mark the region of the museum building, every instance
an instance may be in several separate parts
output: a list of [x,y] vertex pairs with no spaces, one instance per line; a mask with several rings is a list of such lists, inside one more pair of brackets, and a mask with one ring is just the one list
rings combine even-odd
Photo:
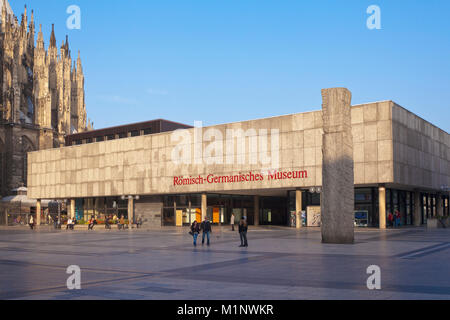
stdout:
[[[101,220],[108,216],[123,216],[134,222],[140,216],[148,226],[184,226],[208,216],[214,224],[228,224],[233,213],[237,221],[245,216],[251,225],[276,225],[296,227],[320,225],[320,213],[322,178],[322,144],[323,126],[322,111],[309,112],[205,127],[199,125],[191,126],[163,120],[159,120],[81,133],[66,137],[66,147],[33,152],[28,155],[28,197],[37,200],[37,213],[43,198],[67,202],[69,216],[86,221],[93,215]],[[390,226],[389,213],[400,213],[402,225],[423,225],[431,218],[449,215],[450,154],[450,138],[449,134],[391,101],[351,106],[355,197],[355,226],[385,228]]]

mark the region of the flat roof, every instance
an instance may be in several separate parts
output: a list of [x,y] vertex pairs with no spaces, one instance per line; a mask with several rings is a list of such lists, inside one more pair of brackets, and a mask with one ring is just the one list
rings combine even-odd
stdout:
[[129,124],[116,126],[94,130],[78,133],[66,136],[66,145],[70,145],[74,141],[86,139],[93,139],[97,137],[104,137],[109,135],[113,135],[135,131],[150,129],[151,134],[172,131],[179,129],[188,129],[193,127],[185,124],[184,124],[163,119],[157,119],[148,121]]

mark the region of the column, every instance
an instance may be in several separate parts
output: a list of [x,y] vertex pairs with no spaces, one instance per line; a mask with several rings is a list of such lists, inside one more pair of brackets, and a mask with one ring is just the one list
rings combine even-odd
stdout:
[[207,213],[207,194],[202,194],[201,205],[202,221],[204,221],[206,217]]
[[36,226],[40,226],[41,222],[41,201],[39,198],[36,202]]
[[296,190],[296,228],[301,230],[302,226],[302,191],[300,190]]
[[74,219],[75,217],[75,201],[76,200],[72,199],[70,201],[70,215],[71,219]]
[[5,216],[5,226],[8,226],[8,216],[9,212],[8,214],[8,209],[6,209],[4,210]]
[[442,196],[441,194],[437,194],[436,197],[436,213],[438,217],[442,217],[444,215],[443,208],[443,203]]
[[128,199],[128,217],[130,228],[131,229],[134,219],[134,198],[131,196],[129,196]]
[[382,229],[386,229],[386,189],[384,186],[380,186],[379,189],[379,228]]
[[258,196],[254,196],[254,224],[255,226],[259,226],[259,217],[260,205],[259,207],[260,201],[260,197]]
[[331,88],[322,90],[323,104],[323,110],[322,115],[324,132],[322,150],[323,155],[322,166],[322,178],[323,190],[321,208],[321,213],[322,223],[321,227],[323,243],[346,244],[354,244],[354,211],[355,207],[354,202],[354,171],[353,148],[353,141],[351,121],[351,95],[350,91],[344,88]]
[[421,226],[422,224],[422,218],[421,209],[422,211],[421,204],[420,193],[419,191],[415,191],[414,194],[414,225],[417,226]]

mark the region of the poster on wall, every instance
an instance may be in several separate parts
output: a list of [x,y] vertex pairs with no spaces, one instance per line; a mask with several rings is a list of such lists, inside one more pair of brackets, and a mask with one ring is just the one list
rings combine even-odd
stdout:
[[321,207],[319,206],[308,206],[307,209],[307,226],[310,227],[320,227],[321,225]]
[[368,217],[369,212],[365,210],[358,210],[360,211],[355,211],[355,223],[354,223],[356,227],[368,227],[369,222]]
[[220,222],[220,208],[215,207],[214,209],[213,207],[213,224],[219,224]]
[[181,227],[183,224],[183,211],[181,210],[177,210],[176,213],[176,225],[177,227]]

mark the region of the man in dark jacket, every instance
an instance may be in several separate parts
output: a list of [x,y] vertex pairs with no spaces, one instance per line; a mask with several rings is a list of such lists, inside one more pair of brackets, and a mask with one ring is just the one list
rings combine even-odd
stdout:
[[202,238],[202,245],[204,245],[205,239],[205,235],[207,238],[207,244],[209,247],[210,243],[210,234],[212,231],[211,223],[210,222],[207,216],[205,219],[202,223],[201,226],[201,230],[203,231]]
[[248,225],[246,220],[243,216],[239,224],[239,231],[241,243],[240,247],[248,247],[247,237]]

